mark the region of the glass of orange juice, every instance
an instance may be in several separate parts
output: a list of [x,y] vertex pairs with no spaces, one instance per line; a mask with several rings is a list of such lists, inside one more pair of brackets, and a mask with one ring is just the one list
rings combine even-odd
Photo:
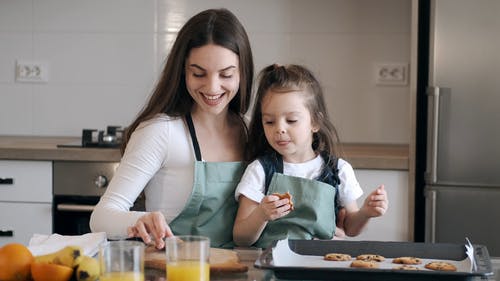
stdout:
[[166,263],[166,275],[168,281],[209,281],[210,277],[209,255],[210,247],[210,241],[208,237],[200,236],[184,235],[182,236],[169,237],[165,239]]
[[103,243],[100,247],[99,252],[100,274],[99,281],[144,281],[144,244],[137,241],[127,241],[124,240],[120,241],[111,241]]

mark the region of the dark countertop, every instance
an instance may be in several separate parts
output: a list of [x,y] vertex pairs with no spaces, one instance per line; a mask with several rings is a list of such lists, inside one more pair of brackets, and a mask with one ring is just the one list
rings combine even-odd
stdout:
[[[284,280],[276,278],[271,270],[263,270],[254,267],[254,263],[261,253],[261,250],[251,249],[235,249],[240,258],[240,262],[248,266],[248,272],[244,273],[225,273],[213,274],[210,276],[210,280],[215,281],[223,280],[230,281],[271,281]],[[152,269],[146,269],[146,276],[145,280],[150,281],[165,281],[166,279],[165,272],[160,270]],[[500,259],[492,259],[492,265],[495,274],[498,274],[500,269]],[[488,278],[487,281],[491,281],[499,280],[497,275]],[[487,280],[477,277],[471,279],[471,281],[478,281],[482,280],[485,281]]]
[[[55,160],[70,161],[118,162],[121,158],[119,149],[105,148],[58,147],[58,145],[65,144],[74,144],[80,141],[80,137],[51,137],[29,136],[0,136],[0,160],[44,160],[51,161]],[[356,169],[408,170],[409,164],[409,146],[406,144],[376,144],[344,143],[342,146],[345,159]]]

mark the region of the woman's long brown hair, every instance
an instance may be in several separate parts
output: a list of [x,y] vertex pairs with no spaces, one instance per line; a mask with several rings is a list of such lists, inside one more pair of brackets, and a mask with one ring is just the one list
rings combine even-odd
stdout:
[[191,111],[193,101],[187,90],[185,82],[185,62],[191,50],[209,44],[214,44],[231,50],[239,56],[240,83],[238,92],[229,104],[229,110],[239,116],[242,124],[246,127],[242,117],[248,110],[250,103],[254,69],[253,60],[250,43],[245,29],[233,13],[226,9],[210,9],[201,12],[189,19],[179,32],[167,59],[166,63],[159,80],[149,100],[137,117],[125,131],[121,152],[124,152],[131,135],[141,122],[151,119],[160,113],[165,113],[170,116],[175,117],[184,116]]

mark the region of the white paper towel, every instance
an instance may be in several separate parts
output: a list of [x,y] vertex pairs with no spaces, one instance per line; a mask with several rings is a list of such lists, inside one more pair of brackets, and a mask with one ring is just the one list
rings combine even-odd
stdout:
[[89,233],[81,235],[67,235],[53,234],[49,235],[41,234],[34,234],[32,238],[30,239],[28,248],[29,248],[33,255],[37,256],[52,253],[61,249],[67,246],[81,246],[84,255],[93,256],[98,253],[99,245],[106,241],[106,232],[98,232],[96,233]]

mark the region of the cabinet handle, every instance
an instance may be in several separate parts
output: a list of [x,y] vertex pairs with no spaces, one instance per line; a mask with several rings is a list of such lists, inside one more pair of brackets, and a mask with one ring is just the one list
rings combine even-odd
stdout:
[[14,183],[14,179],[12,178],[0,178],[0,184],[11,185]]
[[13,237],[14,235],[14,231],[12,230],[4,230],[6,231],[0,230],[0,237]]

